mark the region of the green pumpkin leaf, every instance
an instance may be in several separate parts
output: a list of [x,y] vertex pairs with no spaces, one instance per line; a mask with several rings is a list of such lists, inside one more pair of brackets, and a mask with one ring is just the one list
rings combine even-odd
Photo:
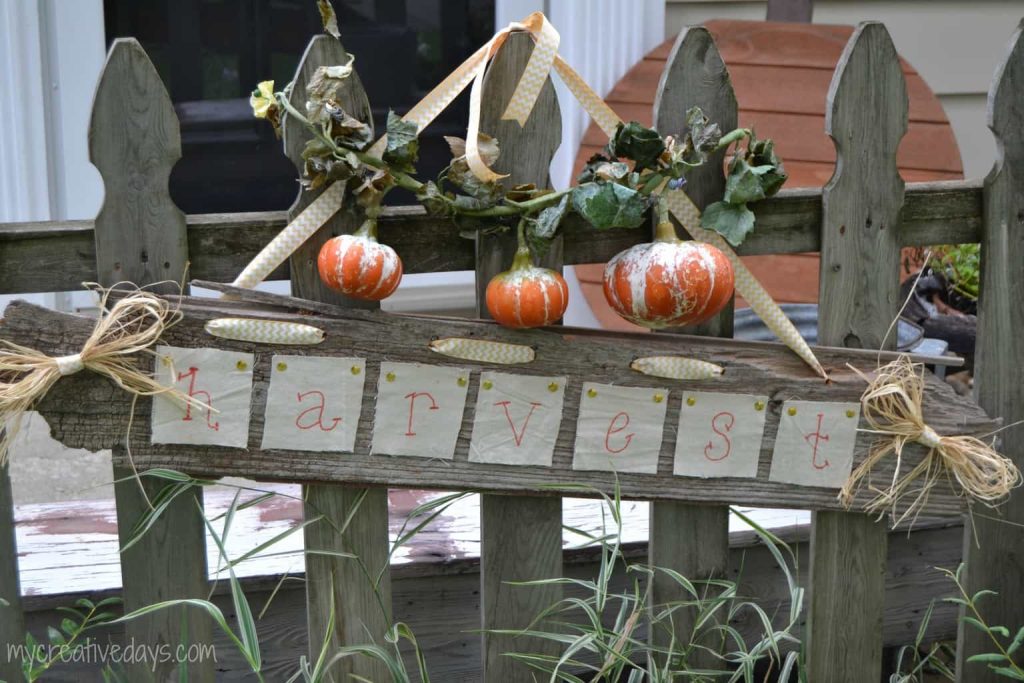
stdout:
[[723,197],[724,201],[733,204],[741,204],[762,199],[766,196],[764,190],[761,179],[761,175],[752,168],[743,157],[736,156],[730,164]]
[[598,183],[594,182],[577,186],[571,193],[573,208],[595,228],[601,230],[615,228],[635,228],[644,223],[648,202],[644,195],[633,189],[617,183]]
[[620,123],[609,145],[611,151],[614,156],[632,159],[637,170],[654,166],[665,148],[665,143],[658,132],[635,121],[627,123]]
[[788,177],[785,171],[782,161],[777,156],[774,149],[774,142],[770,139],[752,141],[747,157],[750,164],[759,175],[765,196],[769,197],[778,192]]
[[733,246],[739,246],[754,226],[755,218],[753,212],[743,204],[732,204],[722,201],[711,204],[706,208],[701,217],[701,223],[704,228],[712,230],[720,234]]
[[431,181],[425,182],[416,196],[418,201],[424,206],[428,214],[436,216],[446,216],[450,214],[451,210],[448,202],[435,182]]
[[566,194],[557,204],[543,209],[535,218],[527,219],[527,227],[526,236],[532,251],[538,256],[543,256],[549,250],[551,241],[554,237],[561,222],[568,212],[570,195]]
[[383,160],[396,169],[407,172],[413,172],[415,163],[418,158],[418,126],[412,122],[407,122],[390,110],[387,121],[387,143],[386,150],[383,154]]
[[702,159],[709,153],[715,150],[722,136],[721,129],[717,123],[710,123],[707,117],[699,107],[692,107],[687,112],[686,117],[689,137],[691,142],[691,148],[700,155]]

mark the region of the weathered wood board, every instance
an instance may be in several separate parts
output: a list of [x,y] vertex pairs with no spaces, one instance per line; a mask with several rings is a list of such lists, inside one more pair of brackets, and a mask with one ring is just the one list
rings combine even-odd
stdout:
[[[463,488],[483,491],[557,493],[580,483],[611,491],[618,479],[624,496],[650,499],[840,510],[835,489],[797,486],[768,480],[781,403],[793,399],[817,401],[857,401],[864,384],[845,364],[850,361],[869,371],[863,353],[819,348],[818,357],[834,375],[829,384],[814,376],[798,358],[781,345],[728,340],[589,332],[567,328],[525,331],[508,330],[487,322],[389,315],[381,312],[351,311],[332,317],[260,312],[213,300],[183,297],[181,309],[186,319],[165,334],[164,342],[177,347],[212,347],[254,353],[252,408],[247,449],[150,444],[150,400],[137,401],[130,443],[137,467],[168,467],[206,476],[248,476],[256,479],[434,488]],[[366,386],[354,453],[324,453],[259,449],[272,355],[285,352],[321,356],[352,356],[366,359]],[[454,459],[443,461],[414,457],[369,455],[380,361],[419,363],[469,368],[468,397]],[[480,372],[485,369],[570,378],[551,467],[469,463],[468,450]],[[583,381],[668,389],[666,427],[655,474],[573,470],[571,466],[581,387]],[[683,389],[746,394],[758,392],[770,397],[756,479],[714,478],[699,479],[672,475],[677,422]],[[132,398],[108,381],[85,372],[61,380],[39,406],[57,439],[72,447],[108,448],[124,439]],[[90,319],[52,312],[20,301],[10,305],[0,329],[1,337],[57,356],[79,348],[93,326]],[[326,341],[314,347],[273,347],[216,339],[202,331],[206,320],[240,313],[248,316],[313,323],[326,332]],[[985,434],[997,426],[980,408],[934,377],[928,376],[924,412],[938,433]],[[441,337],[467,337],[530,345],[536,350],[536,361],[526,366],[496,366],[442,357],[430,350],[429,341]],[[686,382],[644,376],[627,368],[634,357],[673,353],[723,364],[725,373],[712,381]],[[932,494],[930,513],[959,515],[960,500],[949,491],[939,489]],[[856,441],[854,465],[865,457],[873,439],[861,433]],[[911,464],[922,452],[915,446],[906,455]],[[881,481],[892,473],[883,467],[877,474]]]

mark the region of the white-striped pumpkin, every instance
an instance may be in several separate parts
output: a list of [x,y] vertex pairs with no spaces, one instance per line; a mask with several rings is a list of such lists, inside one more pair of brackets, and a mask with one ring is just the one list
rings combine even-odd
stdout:
[[528,249],[521,247],[517,252],[511,269],[495,276],[488,284],[485,297],[487,309],[492,318],[505,327],[526,328],[549,325],[559,320],[565,313],[568,302],[568,287],[562,275],[554,270],[532,266]]
[[381,300],[391,295],[399,285],[403,274],[403,264],[394,249],[377,241],[374,236],[357,234],[336,236],[324,244],[318,255],[318,269],[321,279],[328,287],[354,298],[366,300]]
[[675,239],[674,233],[649,243],[637,245],[618,254],[607,264],[604,273],[604,293],[609,305],[622,317],[641,326],[656,328],[696,324],[710,319],[726,305],[734,291],[734,273],[730,262],[720,250],[708,244]]

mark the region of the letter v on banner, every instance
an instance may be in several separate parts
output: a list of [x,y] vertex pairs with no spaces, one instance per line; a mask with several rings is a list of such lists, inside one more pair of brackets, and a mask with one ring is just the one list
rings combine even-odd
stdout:
[[468,459],[473,462],[521,465],[533,465],[550,467],[562,417],[566,378],[560,377],[526,376],[484,371],[480,377],[473,430]]

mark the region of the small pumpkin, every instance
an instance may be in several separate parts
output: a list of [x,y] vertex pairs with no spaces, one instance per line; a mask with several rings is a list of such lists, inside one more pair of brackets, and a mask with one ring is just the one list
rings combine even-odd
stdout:
[[655,241],[632,247],[618,254],[609,261],[604,271],[603,286],[606,299],[616,313],[630,322],[653,329],[696,324],[706,321],[722,310],[731,298],[734,288],[734,273],[730,261],[720,250],[709,244],[679,240],[670,221],[658,224]]
[[354,234],[337,236],[327,241],[320,250],[318,257],[318,272],[325,285],[352,298],[375,301],[385,299],[393,293],[400,283],[403,273],[402,261],[392,247],[377,242],[375,220],[369,219]]
[[562,318],[568,305],[568,288],[563,276],[554,270],[533,266],[529,248],[521,243],[515,254],[511,268],[493,277],[488,284],[485,297],[487,309],[493,319],[504,326],[514,328],[528,328],[549,325]]

